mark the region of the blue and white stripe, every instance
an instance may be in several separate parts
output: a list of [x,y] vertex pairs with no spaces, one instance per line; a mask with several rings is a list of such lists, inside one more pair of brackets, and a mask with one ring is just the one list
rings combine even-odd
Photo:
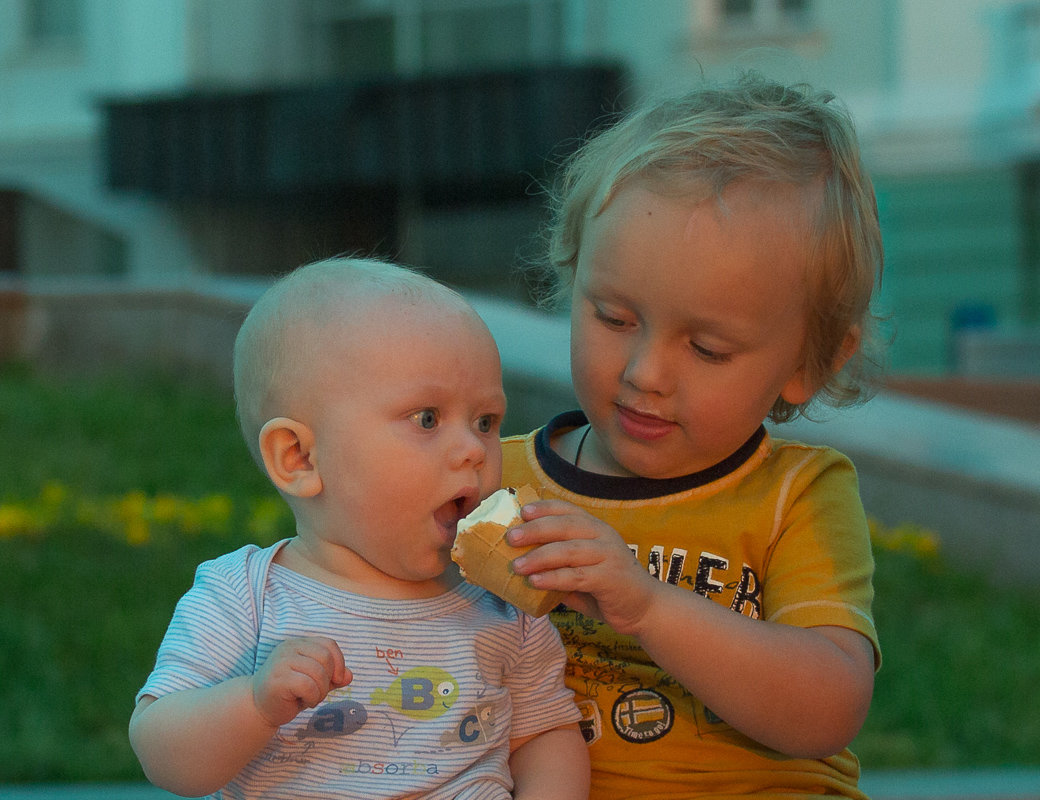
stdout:
[[[246,547],[200,566],[192,589],[179,602],[152,673],[139,695],[159,696],[184,689],[210,686],[236,676],[251,675],[281,641],[298,636],[326,636],[338,642],[354,678],[350,686],[334,691],[318,709],[304,711],[278,733],[265,750],[216,798],[400,798],[418,794],[431,798],[509,798],[512,784],[507,764],[509,739],[555,728],[578,719],[571,692],[563,686],[564,650],[548,618],[535,620],[483,590],[466,583],[436,598],[411,601],[378,600],[334,589],[271,562],[281,543],[270,548]],[[448,708],[415,692],[436,685],[445,673],[456,686]],[[355,710],[354,725],[340,725],[343,708]]]

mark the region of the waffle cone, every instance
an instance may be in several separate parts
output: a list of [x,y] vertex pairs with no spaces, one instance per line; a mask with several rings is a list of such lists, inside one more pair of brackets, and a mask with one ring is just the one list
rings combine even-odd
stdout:
[[[505,541],[505,532],[522,521],[517,510],[517,516],[507,525],[486,521],[477,522],[457,535],[451,553],[452,559],[459,565],[462,576],[471,583],[482,587],[534,617],[543,616],[562,601],[564,592],[535,589],[529,584],[526,578],[515,574],[512,569],[512,561],[534,547],[515,547]],[[538,499],[538,494],[531,486],[526,485],[516,490],[517,509],[524,504]]]

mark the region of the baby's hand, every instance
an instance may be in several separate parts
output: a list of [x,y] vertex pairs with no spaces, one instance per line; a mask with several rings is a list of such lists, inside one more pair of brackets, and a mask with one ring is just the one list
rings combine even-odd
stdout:
[[305,708],[317,706],[332,689],[348,685],[354,676],[345,666],[342,652],[335,641],[324,637],[301,637],[286,640],[277,646],[253,677],[253,697],[257,710],[268,723],[275,727],[288,723]]
[[640,624],[661,585],[638,561],[615,529],[575,505],[559,500],[547,500],[526,505],[521,512],[526,522],[510,530],[506,539],[513,545],[542,545],[515,560],[512,567],[517,574],[524,575],[538,588],[571,592],[565,604],[587,615],[602,619],[620,633],[638,635]]

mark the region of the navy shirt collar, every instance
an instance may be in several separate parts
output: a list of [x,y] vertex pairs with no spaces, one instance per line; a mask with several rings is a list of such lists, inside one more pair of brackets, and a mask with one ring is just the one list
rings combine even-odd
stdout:
[[536,433],[535,450],[539,464],[550,478],[567,490],[589,497],[622,500],[646,500],[678,493],[711,483],[735,471],[753,455],[767,434],[762,425],[736,452],[711,467],[687,475],[664,479],[602,475],[580,469],[558,455],[550,446],[550,438],[557,433],[585,425],[588,419],[581,410],[566,412],[557,416]]

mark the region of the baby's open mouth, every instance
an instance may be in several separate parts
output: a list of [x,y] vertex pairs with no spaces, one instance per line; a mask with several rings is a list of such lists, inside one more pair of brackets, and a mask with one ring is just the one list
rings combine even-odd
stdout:
[[439,525],[453,533],[456,529],[458,521],[473,511],[479,503],[479,497],[476,489],[467,489],[442,505],[435,512],[435,518]]

